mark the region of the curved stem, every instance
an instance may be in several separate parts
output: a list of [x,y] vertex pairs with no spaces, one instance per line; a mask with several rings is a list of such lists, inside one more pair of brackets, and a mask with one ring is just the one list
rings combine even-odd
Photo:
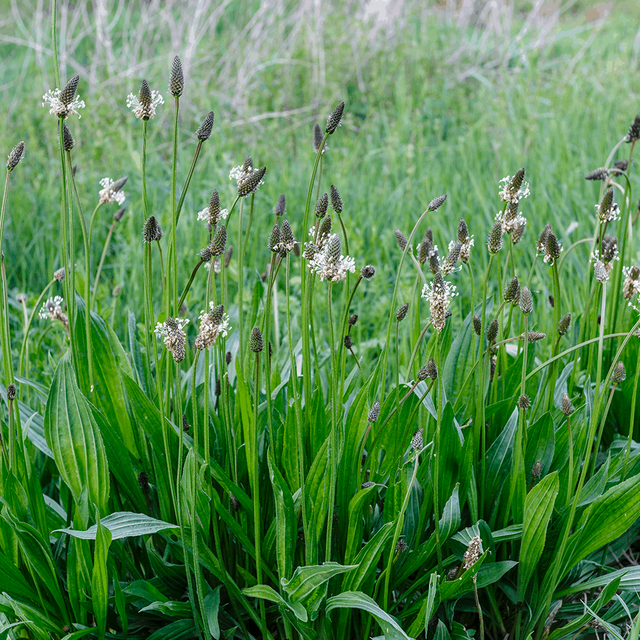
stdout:
[[106,256],[110,243],[111,238],[115,227],[115,220],[111,225],[108,232],[103,248],[100,260],[97,269],[94,281],[93,290],[91,297],[90,309],[94,309],[97,291],[97,290],[102,270]]

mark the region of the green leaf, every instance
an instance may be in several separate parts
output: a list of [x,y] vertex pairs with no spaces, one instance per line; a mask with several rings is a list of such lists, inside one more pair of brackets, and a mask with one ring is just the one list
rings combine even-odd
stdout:
[[520,554],[520,565],[518,573],[518,600],[522,601],[529,582],[535,571],[537,564],[541,557],[545,544],[547,530],[559,488],[558,474],[555,472],[544,477],[542,481],[531,490],[525,499],[522,544]]
[[321,565],[307,566],[298,566],[290,580],[281,580],[282,587],[292,602],[302,601],[312,593],[317,588],[335,576],[356,569],[357,565],[344,566],[334,562],[327,562]]
[[73,493],[75,500],[79,501],[83,488],[87,488],[90,502],[97,505],[102,512],[106,511],[108,501],[110,484],[107,456],[101,435],[91,410],[90,404],[82,394],[76,383],[72,367],[67,356],[61,359],[53,379],[45,411],[45,433],[48,445],[52,451],[60,474]]
[[255,597],[273,602],[287,610],[291,610],[296,616],[296,617],[304,622],[306,622],[308,618],[307,612],[303,605],[299,602],[288,602],[277,593],[274,589],[267,585],[257,585],[253,587],[245,589],[241,592],[250,597]]
[[198,635],[197,634],[195,624],[192,619],[182,619],[171,623],[159,629],[150,635],[146,640],[191,640]]
[[393,537],[395,526],[395,522],[389,522],[382,525],[381,527],[360,551],[352,562],[357,568],[353,571],[346,574],[343,579],[342,586],[342,590],[351,590],[356,591],[361,589],[367,578],[375,569],[382,553],[389,540]]
[[92,577],[92,597],[93,613],[97,624],[99,640],[104,640],[106,631],[107,619],[109,591],[107,560],[108,552],[112,537],[111,532],[100,522],[99,517],[96,526],[96,539]]
[[445,505],[439,523],[439,527],[440,539],[443,544],[459,527],[461,523],[460,506],[459,502],[458,485],[456,485],[451,496]]
[[220,594],[221,586],[218,586],[207,594],[204,600],[204,615],[209,631],[215,640],[219,640],[221,634],[219,624]]
[[[153,534],[166,529],[178,528],[176,525],[152,518],[144,514],[127,512],[117,512],[102,519],[101,525],[110,531],[113,540],[137,536]],[[57,532],[63,532],[80,539],[95,540],[97,533],[97,525],[94,525],[85,531],[76,530],[67,528],[55,530]]]
[[515,409],[512,413],[500,435],[492,444],[487,453],[487,488],[485,502],[488,504],[495,497],[505,480],[510,470],[513,445],[518,422],[518,409]]
[[378,484],[360,490],[350,499],[348,510],[349,516],[349,520],[347,532],[347,542],[345,556],[345,562],[349,563],[358,552],[362,542],[363,518],[363,509],[369,502],[371,496],[377,492],[379,488]]
[[192,609],[190,604],[185,602],[167,601],[168,602],[156,601],[140,609],[139,612],[156,612],[163,616],[177,618],[187,618],[192,617]]
[[352,591],[348,591],[342,593],[327,600],[326,610],[327,616],[334,609],[338,608],[357,609],[363,610],[369,612],[380,626],[384,634],[385,640],[412,640],[402,629],[396,620],[391,616],[380,608],[374,600],[362,592]]

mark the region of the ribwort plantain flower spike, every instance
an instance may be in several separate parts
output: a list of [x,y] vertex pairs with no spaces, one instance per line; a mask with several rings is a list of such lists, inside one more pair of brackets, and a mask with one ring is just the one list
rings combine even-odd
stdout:
[[614,372],[612,376],[612,383],[617,386],[626,379],[626,370],[624,365],[622,361],[619,361],[616,365]]
[[63,147],[65,152],[70,152],[74,148],[75,144],[75,140],[72,135],[66,124],[63,121]]
[[456,288],[444,280],[441,273],[437,271],[434,275],[432,283],[425,284],[422,290],[421,296],[427,300],[429,304],[432,324],[439,334],[444,328],[452,298],[457,295]]
[[435,361],[433,357],[430,357],[426,365],[428,378],[435,381],[438,377],[438,369]]
[[404,234],[398,229],[396,228],[394,232],[397,243],[400,250],[400,251],[404,251],[407,246],[408,242],[408,240]]
[[609,169],[605,167],[600,167],[588,173],[585,177],[586,180],[599,181],[604,181],[609,177],[610,173]]
[[529,315],[533,310],[533,300],[531,290],[526,286],[522,287],[520,297],[520,309],[524,315]]
[[495,341],[498,335],[499,329],[499,325],[497,319],[494,319],[490,324],[487,330],[487,340],[490,344]]
[[409,307],[409,303],[406,302],[399,308],[396,314],[396,318],[398,322],[399,322],[403,321],[406,317],[408,312]]
[[25,155],[25,145],[24,141],[21,141],[13,148],[9,154],[6,166],[8,171],[13,171],[17,166],[21,162]]
[[127,176],[114,181],[106,176],[99,183],[102,187],[98,195],[100,204],[104,204],[117,203],[118,205],[122,205],[126,198],[125,194],[122,190],[127,181]]
[[525,168],[520,168],[513,177],[507,176],[500,181],[501,189],[499,193],[500,198],[506,202],[517,202],[529,196],[530,192],[528,183],[524,180],[525,176]]
[[623,283],[623,296],[629,303],[640,291],[640,270],[637,266],[623,267],[623,274],[625,277]]
[[274,213],[278,219],[286,215],[286,198],[284,193],[280,195],[274,208]]
[[478,536],[474,536],[470,541],[463,557],[463,571],[472,568],[479,560],[482,554],[482,539]]
[[315,214],[317,218],[322,219],[327,214],[328,206],[328,196],[325,192],[317,201],[315,205]]
[[375,273],[375,267],[371,265],[365,265],[361,270],[360,274],[362,278],[367,279],[365,280],[370,280],[374,277]]
[[419,429],[414,435],[411,441],[411,446],[415,452],[420,452],[424,448],[423,435],[423,429]]
[[214,112],[210,111],[204,119],[201,124],[196,131],[196,135],[199,140],[203,142],[209,139],[212,133],[214,122]]
[[152,214],[145,222],[143,228],[143,237],[145,242],[150,243],[154,241],[159,241],[162,237],[162,231],[158,223],[156,218]]
[[562,401],[561,410],[564,415],[568,417],[572,414],[575,410],[570,400],[569,396],[565,393],[563,396]]
[[571,320],[571,314],[567,313],[558,323],[558,333],[561,337],[566,334],[570,326]]
[[245,197],[255,192],[263,183],[263,179],[266,172],[266,167],[262,167],[252,171],[245,177],[241,178],[238,182],[238,197]]
[[368,422],[374,423],[378,420],[380,412],[380,402],[376,400],[373,405],[368,415]]
[[447,275],[452,272],[455,268],[458,261],[460,257],[463,243],[458,241],[450,243],[449,251],[446,257],[442,266],[442,271],[443,275]]
[[343,201],[340,193],[337,188],[333,185],[331,185],[330,190],[330,196],[332,209],[339,214],[343,211]]
[[270,235],[269,239],[268,246],[271,252],[276,253],[279,251],[280,244],[281,240],[281,233],[279,225],[276,223],[273,228]]
[[634,142],[640,139],[640,115],[636,115],[634,120],[631,124],[627,135],[624,140],[628,143]]
[[175,362],[178,363],[185,359],[186,351],[186,335],[184,328],[188,323],[189,319],[167,317],[165,323],[158,323],[154,331],[158,337],[162,337],[165,346],[172,356]]
[[514,276],[508,285],[504,293],[504,302],[512,302],[517,299],[520,295],[520,284],[517,276]]
[[[314,141],[313,148],[316,155],[320,150],[324,136],[320,125],[316,123],[314,126]],[[323,155],[327,148],[326,143],[322,150]]]
[[620,210],[618,206],[614,201],[614,195],[613,188],[609,188],[605,193],[599,205],[596,205],[597,209],[597,214],[600,221],[603,224],[617,220],[620,216]]
[[502,224],[500,220],[497,220],[494,224],[489,236],[487,243],[487,246],[490,253],[495,255],[501,250],[502,246]]
[[165,103],[161,94],[155,90],[151,90],[147,81],[143,80],[137,97],[132,92],[127,98],[127,108],[131,109],[136,117],[143,120],[148,120],[155,117],[157,107]]
[[522,393],[519,397],[517,404],[519,409],[523,411],[528,410],[531,406],[531,402],[530,398],[526,395]]
[[536,247],[538,253],[544,253],[546,250],[546,240],[549,233],[552,232],[552,227],[550,223],[547,223],[543,229],[538,239]]
[[180,58],[176,55],[172,62],[170,75],[169,88],[170,94],[177,98],[182,96],[184,88],[184,77],[182,65]]
[[562,248],[556,237],[554,233],[550,230],[546,237],[545,246],[545,254],[543,259],[545,263],[553,265],[560,255]]
[[433,199],[429,204],[427,208],[428,210],[433,212],[440,208],[447,198],[447,194],[443,194]]
[[326,133],[333,134],[341,124],[345,105],[342,101],[334,110],[329,117],[327,121],[326,129]]
[[227,240],[227,229],[225,225],[221,225],[218,229],[211,243],[211,250],[212,256],[221,256],[225,251]]
[[229,316],[225,314],[223,305],[216,305],[212,302],[209,302],[210,310],[201,312],[199,318],[199,332],[194,343],[196,350],[202,350],[210,348],[216,341],[219,336],[225,337],[229,329]]
[[479,336],[481,335],[481,319],[477,315],[473,315],[472,320],[473,329],[476,335]]
[[433,274],[440,273],[440,266],[439,255],[437,246],[434,246],[431,251],[428,257],[430,269]]
[[258,327],[254,327],[251,334],[249,345],[250,349],[253,353],[258,354],[264,350],[264,344],[262,335]]
[[79,74],[70,79],[62,90],[58,89],[51,90],[44,94],[42,105],[44,107],[48,105],[50,108],[49,113],[65,120],[69,115],[76,115],[80,118],[79,109],[85,107],[85,103],[76,96],[77,89],[79,82]]
[[[546,338],[546,334],[542,332],[534,331],[529,331],[526,336],[529,343],[536,342],[542,340]],[[523,332],[519,337],[520,341],[525,339],[525,335]]]
[[542,470],[542,466],[541,461],[536,461],[533,466],[531,472],[532,480],[539,480],[541,476]]

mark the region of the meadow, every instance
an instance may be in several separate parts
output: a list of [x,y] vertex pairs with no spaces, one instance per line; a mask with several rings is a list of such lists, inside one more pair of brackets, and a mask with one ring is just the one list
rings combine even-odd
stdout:
[[638,547],[640,507],[638,211],[634,151],[640,132],[638,8],[633,4],[474,2],[320,3],[48,3],[38,0],[0,9],[0,72],[7,171],[0,216],[1,288],[0,638],[129,638],[414,639],[640,637]]

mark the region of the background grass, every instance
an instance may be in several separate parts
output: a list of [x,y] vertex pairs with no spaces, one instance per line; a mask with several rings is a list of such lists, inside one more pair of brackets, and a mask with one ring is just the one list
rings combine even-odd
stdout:
[[[375,335],[384,321],[398,258],[393,233],[395,226],[408,233],[427,202],[440,193],[448,193],[447,205],[428,219],[442,253],[464,216],[479,249],[496,212],[497,180],[525,165],[533,194],[521,206],[530,223],[522,243],[533,243],[546,222],[551,221],[564,247],[590,233],[599,184],[583,181],[585,172],[603,163],[611,146],[625,134],[640,102],[637,76],[640,41],[635,31],[640,11],[635,3],[618,4],[610,15],[606,5],[583,2],[563,5],[483,3],[433,4],[405,0],[398,3],[357,5],[336,1],[319,8],[311,3],[135,3],[63,5],[60,19],[62,77],[81,73],[80,96],[88,103],[82,118],[69,123],[78,144],[74,152],[79,190],[88,214],[96,203],[100,177],[131,175],[127,188],[127,215],[117,226],[98,298],[104,316],[117,301],[115,328],[122,336],[130,300],[140,300],[141,265],[140,126],[125,106],[126,93],[136,92],[143,77],[165,94],[171,57],[178,52],[185,65],[187,83],[181,110],[181,155],[178,184],[183,183],[195,145],[193,133],[209,108],[217,114],[214,135],[206,145],[185,205],[179,240],[181,278],[186,278],[209,234],[195,218],[215,187],[228,207],[234,194],[227,172],[250,152],[257,165],[267,165],[267,178],[256,199],[256,213],[248,248],[253,264],[266,266],[273,204],[284,191],[295,236],[304,238],[301,219],[312,158],[312,128],[342,98],[348,103],[344,127],[325,156],[322,190],[334,183],[342,193],[356,264],[375,263],[379,274],[368,291],[375,298],[359,328],[361,339]],[[32,302],[60,264],[58,243],[50,241],[60,232],[55,122],[40,104],[41,93],[53,86],[47,2],[4,5],[0,20],[0,84],[4,108],[0,115],[7,152],[19,139],[27,140],[27,158],[12,182],[5,243],[10,290],[29,294]],[[171,109],[167,103],[150,126],[150,209],[168,230]],[[91,251],[96,264],[115,208],[101,208]],[[571,253],[569,277],[583,283],[588,267],[588,244]],[[481,267],[488,256],[480,248],[473,257]],[[547,288],[546,270],[538,285],[541,299]],[[564,232],[573,221],[580,225],[569,235]],[[576,288],[565,287],[570,302]],[[118,301],[110,294],[121,284]],[[407,295],[414,281],[407,275]]]

